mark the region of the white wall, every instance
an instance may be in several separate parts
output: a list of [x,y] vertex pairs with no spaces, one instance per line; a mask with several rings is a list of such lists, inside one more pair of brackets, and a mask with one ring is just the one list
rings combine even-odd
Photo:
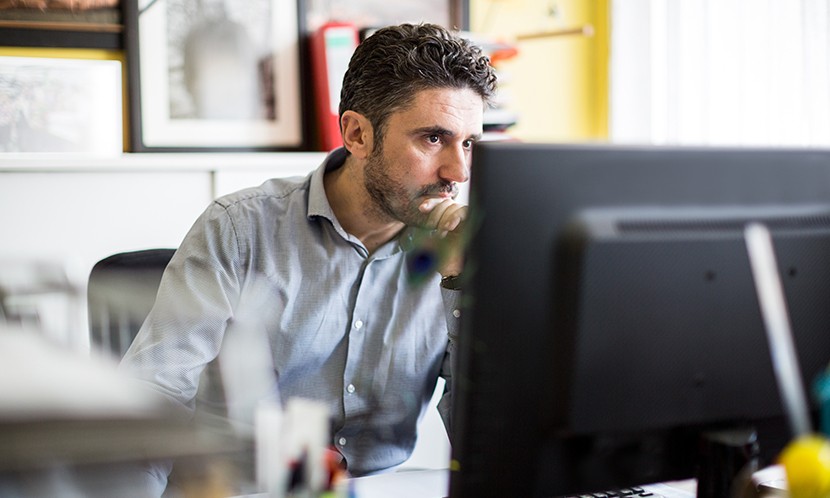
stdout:
[[610,72],[610,137],[613,142],[658,144],[701,145],[828,146],[830,141],[830,6],[826,0],[794,0],[787,2],[768,0],[613,0]]
[[[64,268],[77,297],[73,323],[59,331],[46,330],[56,339],[79,349],[88,348],[85,295],[86,280],[93,265],[102,258],[118,252],[155,247],[176,247],[197,217],[216,196],[246,186],[255,185],[270,177],[304,175],[320,164],[324,157],[322,153],[252,153],[248,154],[126,154],[115,157],[78,157],[50,155],[0,155],[0,226],[4,227],[0,251],[0,268],[28,268],[33,282],[44,263]],[[41,315],[49,321],[51,312],[46,308]],[[0,272],[0,286],[4,276]]]

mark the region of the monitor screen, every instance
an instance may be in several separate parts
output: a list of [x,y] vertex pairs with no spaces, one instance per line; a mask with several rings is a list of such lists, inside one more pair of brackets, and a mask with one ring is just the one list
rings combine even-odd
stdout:
[[793,436],[781,402],[743,234],[749,221],[762,222],[771,231],[805,387],[829,365],[830,353],[830,151],[738,148],[636,147],[605,145],[564,145],[491,142],[475,146],[470,189],[470,214],[474,231],[467,250],[462,324],[454,382],[452,498],[491,496],[560,496],[698,476],[712,465],[704,451],[713,434],[750,434],[763,466],[770,463]]

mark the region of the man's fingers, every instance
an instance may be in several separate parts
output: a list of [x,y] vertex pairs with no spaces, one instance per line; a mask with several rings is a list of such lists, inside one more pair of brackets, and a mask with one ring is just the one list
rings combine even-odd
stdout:
[[450,199],[444,199],[432,198],[423,202],[419,207],[422,212],[429,213],[425,227],[441,231],[443,235],[457,229],[466,217],[467,210],[467,206],[459,204]]
[[438,204],[442,203],[446,199],[438,198],[429,198],[421,203],[419,209],[421,212],[428,213],[432,211]]

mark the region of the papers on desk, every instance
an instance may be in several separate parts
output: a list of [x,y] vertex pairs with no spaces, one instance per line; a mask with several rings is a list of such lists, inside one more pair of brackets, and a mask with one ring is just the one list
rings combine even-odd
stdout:
[[393,496],[397,498],[442,498],[448,496],[449,484],[449,470],[412,470],[387,473],[352,479],[355,495],[359,498],[388,498]]
[[774,465],[757,471],[753,475],[753,480],[762,497],[768,498],[775,497],[785,497],[789,496],[787,489],[787,477],[784,467],[780,465]]

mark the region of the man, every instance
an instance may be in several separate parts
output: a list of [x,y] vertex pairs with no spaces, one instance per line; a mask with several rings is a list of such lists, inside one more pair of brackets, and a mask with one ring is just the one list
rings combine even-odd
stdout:
[[[193,411],[200,375],[219,354],[222,343],[237,335],[240,322],[262,329],[282,400],[295,396],[320,400],[329,407],[332,419],[332,445],[342,454],[349,473],[357,476],[392,468],[408,459],[416,440],[416,426],[440,375],[450,379],[449,337],[457,326],[457,293],[452,283],[463,267],[458,246],[467,208],[456,203],[457,184],[468,180],[471,148],[482,132],[483,111],[495,91],[495,76],[487,58],[476,47],[435,25],[402,25],[380,29],[357,47],[344,78],[340,106],[340,122],[344,147],[332,152],[321,166],[305,179],[278,179],[216,200],[193,225],[164,274],[156,303],[123,362],[186,410]],[[427,275],[414,275],[407,257],[415,227],[429,230],[455,250]],[[447,392],[440,406],[446,425],[449,396]]]

